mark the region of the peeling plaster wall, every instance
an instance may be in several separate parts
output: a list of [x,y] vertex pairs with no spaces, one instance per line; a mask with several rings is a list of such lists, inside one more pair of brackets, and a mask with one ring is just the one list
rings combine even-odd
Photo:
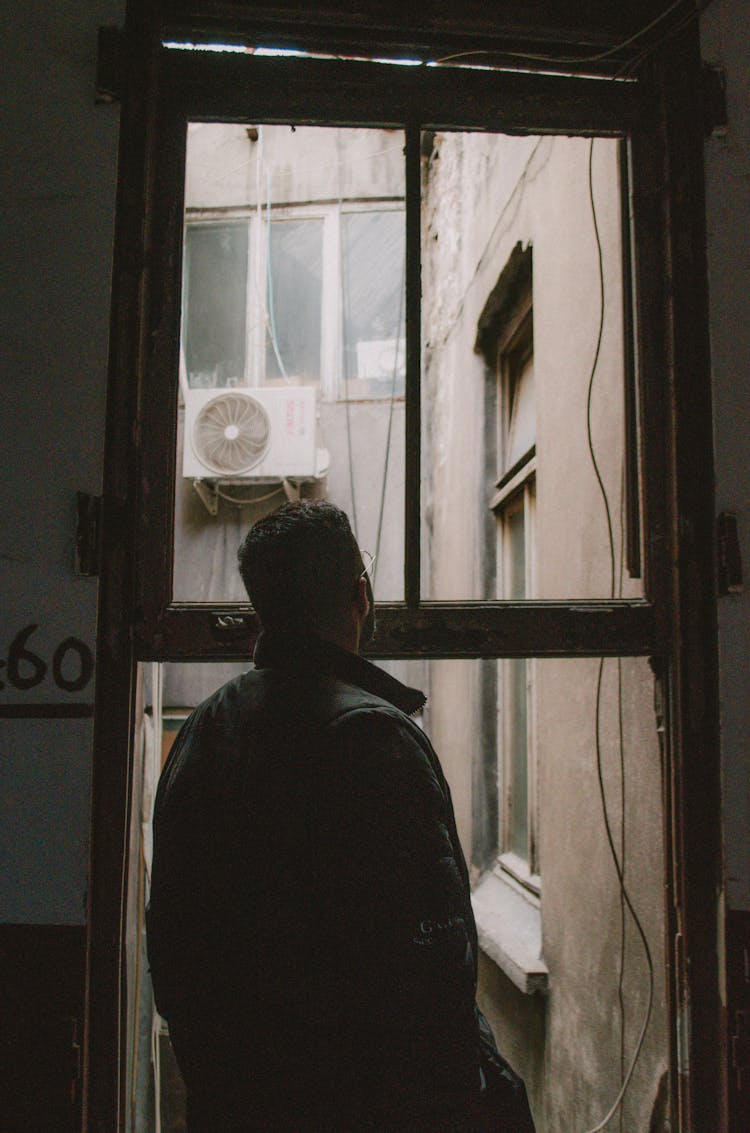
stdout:
[[[537,447],[535,596],[542,598],[609,598],[611,569],[605,509],[588,452],[587,399],[598,334],[599,282],[597,249],[588,192],[588,141],[562,138],[497,139],[481,135],[438,135],[423,172],[426,452],[422,477],[428,509],[425,588],[433,598],[477,598],[499,594],[491,554],[483,561],[496,522],[487,508],[498,474],[487,465],[484,443],[494,433],[484,384],[495,379],[474,349],[479,316],[517,242],[532,248]],[[595,711],[598,660],[535,661],[543,954],[551,975],[547,1000],[521,993],[486,956],[481,965],[481,1000],[505,1052],[526,1079],[538,1125],[546,1133],[567,1133],[596,1124],[614,1101],[646,1010],[649,977],[639,937],[626,916],[623,973],[624,1029],[618,1004],[621,904],[616,872],[609,853],[597,784]],[[605,662],[600,719],[601,759],[615,841],[619,847],[624,789],[626,877],[650,944],[655,974],[655,1002],[648,1033],[624,1107],[624,1129],[645,1130],[667,1057],[663,946],[663,863],[660,765],[651,676],[646,659]],[[639,580],[619,577],[622,444],[622,316],[619,200],[616,144],[599,139],[593,147],[593,180],[605,275],[605,319],[591,402],[591,436],[610,505],[616,561],[615,590],[627,597],[640,595]],[[446,662],[431,666],[430,730],[452,783],[461,837],[470,848],[472,764],[483,744],[479,664]],[[620,764],[618,690],[621,681],[624,781]]]

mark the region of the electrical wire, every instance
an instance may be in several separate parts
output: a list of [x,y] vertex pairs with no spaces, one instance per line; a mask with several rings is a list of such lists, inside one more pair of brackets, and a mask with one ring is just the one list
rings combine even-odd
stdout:
[[[620,862],[624,879],[626,872],[626,771],[624,753],[623,671],[622,666],[622,657],[617,657],[618,740],[620,789]],[[620,1082],[624,1081],[625,1069],[625,1033],[626,1011],[624,991],[626,939],[626,904],[620,890],[620,946],[618,980],[618,1002],[620,1013]],[[623,594],[625,534],[625,461],[621,465],[619,521],[619,544],[617,597],[622,600]],[[620,1133],[623,1133],[623,1110],[620,1106],[619,1117]]]
[[589,149],[588,172],[588,189],[597,253],[599,288],[599,306],[600,310],[597,337],[587,393],[586,415],[588,448],[593,469],[597,480],[605,511],[609,550],[610,570],[610,598],[615,599],[615,579],[616,561],[612,519],[608,496],[603,480],[594,448],[592,429],[592,401],[594,386],[602,344],[604,325],[605,297],[605,287],[602,244],[598,224],[593,186],[593,156],[595,139],[591,138]]
[[629,37],[610,48],[599,52],[577,56],[517,51],[495,51],[487,49],[481,49],[463,52],[443,57],[434,62],[440,64],[462,58],[474,56],[496,56],[538,62],[566,64],[584,64],[602,61],[615,55],[641,38],[669,16],[678,8],[684,4],[686,0],[674,0],[671,4],[647,24]]
[[[395,392],[398,370],[399,343],[401,339],[405,289],[406,258],[404,254],[399,294],[399,304],[396,330],[394,339],[395,343],[391,385],[389,413],[381,492],[380,504],[375,547],[375,562],[379,561],[387,482],[392,436],[392,429],[395,401]],[[375,574],[373,569],[372,584],[374,588]]]
[[274,295],[271,250],[271,210],[270,187],[270,173],[266,169],[266,199],[267,203],[266,218],[266,255],[269,328],[272,346],[283,379],[288,383],[289,379],[279,350],[275,320],[274,305]]
[[697,2],[692,9],[684,14],[674,25],[670,26],[658,40],[649,45],[621,67],[612,77],[616,79],[624,77],[636,70],[646,58],[691,24],[694,20],[699,19],[714,0],[703,0],[702,4]]
[[[342,170],[341,143],[341,132],[337,131],[336,137],[337,159],[338,218],[339,240],[339,271],[341,283],[341,294],[342,332],[346,325],[348,308],[347,303],[349,292],[346,276],[346,264],[343,247],[343,237],[342,210],[343,202],[341,174]],[[343,392],[344,396],[347,446],[347,457],[351,503],[351,521],[355,538],[359,541],[355,486],[350,401],[346,387],[346,360],[344,356],[342,367],[341,379],[344,384]]]
[[[649,980],[646,1010],[631,1061],[617,1094],[609,1110],[599,1123],[587,1130],[586,1133],[601,1133],[620,1107],[631,1080],[642,1049],[651,1016],[654,993],[654,971],[650,948],[641,922],[634,907],[625,883],[624,862],[618,855],[611,826],[603,774],[601,731],[601,715],[602,685],[605,661],[603,657],[599,659],[595,704],[595,736],[597,776],[606,837],[619,884],[621,901],[626,905],[641,940],[647,965]],[[605,289],[602,248],[597,216],[593,184],[593,155],[595,138],[590,141],[588,170],[589,196],[597,250],[600,290],[599,324],[587,395],[587,433],[590,456],[604,505],[607,522],[611,571],[610,597],[615,598],[616,560],[609,499],[600,471],[593,443],[591,412],[592,393],[600,355],[603,335],[605,306]],[[621,705],[621,683],[618,688],[620,719],[620,729],[622,729]],[[619,738],[622,745],[622,730]]]
[[216,485],[214,489],[217,496],[236,507],[245,507],[264,502],[285,490],[283,484],[281,484],[270,492],[263,495],[247,499],[239,499],[231,495],[224,492]]

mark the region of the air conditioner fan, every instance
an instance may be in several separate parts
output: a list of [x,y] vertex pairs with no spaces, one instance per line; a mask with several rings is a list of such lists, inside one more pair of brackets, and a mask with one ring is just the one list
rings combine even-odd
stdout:
[[193,449],[203,465],[221,476],[233,476],[245,473],[261,461],[270,444],[271,434],[270,420],[265,408],[252,396],[232,391],[218,395],[203,406],[195,419],[192,435]]

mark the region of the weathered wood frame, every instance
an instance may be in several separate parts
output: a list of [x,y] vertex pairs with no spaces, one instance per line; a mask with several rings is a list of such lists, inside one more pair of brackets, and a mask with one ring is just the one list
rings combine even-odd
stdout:
[[[725,1133],[726,1049],[722,1046],[716,896],[720,883],[719,796],[711,429],[698,52],[691,28],[670,41],[631,85],[544,75],[420,72],[400,78],[392,67],[373,76],[373,86],[323,81],[332,64],[285,106],[298,121],[307,121],[311,104],[327,121],[363,119],[376,125],[400,118],[413,154],[421,125],[627,136],[632,155],[639,373],[638,405],[644,497],[644,564],[646,601],[639,603],[415,604],[417,576],[412,559],[407,603],[380,612],[382,656],[554,656],[640,654],[654,657],[663,726],[667,911],[673,1104],[680,1131]],[[160,577],[145,580],[136,547],[145,534],[158,540],[165,530],[158,489],[146,477],[158,466],[170,489],[175,438],[148,432],[156,411],[174,412],[175,399],[151,401],[154,358],[174,350],[174,324],[153,319],[154,265],[165,248],[162,225],[176,207],[173,183],[164,181],[165,106],[161,94],[181,70],[197,102],[182,109],[208,118],[227,108],[222,89],[240,65],[229,58],[179,60],[168,77],[150,4],[131,0],[124,40],[122,133],[107,430],[95,733],[84,1075],[84,1129],[106,1133],[122,1128],[124,1094],[121,1072],[125,850],[128,819],[136,659],[247,656],[254,627],[249,612],[227,607],[235,628],[219,630],[217,609],[182,607],[152,619],[165,605],[145,603],[152,583],[169,597]],[[287,60],[262,72],[283,77],[281,88],[263,83],[240,117],[278,115],[278,95],[303,63]],[[412,217],[407,234],[412,262],[418,247],[418,230]],[[594,29],[577,35],[581,43],[608,42]],[[384,116],[384,92],[392,86],[394,113]],[[412,375],[420,352],[413,334],[409,344]],[[406,522],[415,525],[419,509],[411,497]],[[493,85],[492,113],[485,106],[489,82]],[[522,40],[524,14],[516,14]]]

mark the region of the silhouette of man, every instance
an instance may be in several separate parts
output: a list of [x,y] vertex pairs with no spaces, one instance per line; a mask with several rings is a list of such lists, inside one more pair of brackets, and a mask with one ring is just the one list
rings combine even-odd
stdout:
[[358,655],[374,629],[371,583],[345,513],[327,502],[302,501],[285,505],[253,525],[239,551],[240,572],[262,626],[250,671],[226,684],[193,712],[176,740],[158,786],[154,818],[154,854],[148,924],[148,948],[157,1007],[165,1019],[187,1088],[189,1133],[290,1132],[299,1133],[496,1130],[523,1133],[531,1124],[504,1124],[481,1114],[487,1095],[487,1054],[522,1115],[527,1113],[524,1088],[499,1058],[485,1022],[475,1009],[477,943],[466,872],[448,788],[436,754],[412,717],[424,706],[424,697]]

